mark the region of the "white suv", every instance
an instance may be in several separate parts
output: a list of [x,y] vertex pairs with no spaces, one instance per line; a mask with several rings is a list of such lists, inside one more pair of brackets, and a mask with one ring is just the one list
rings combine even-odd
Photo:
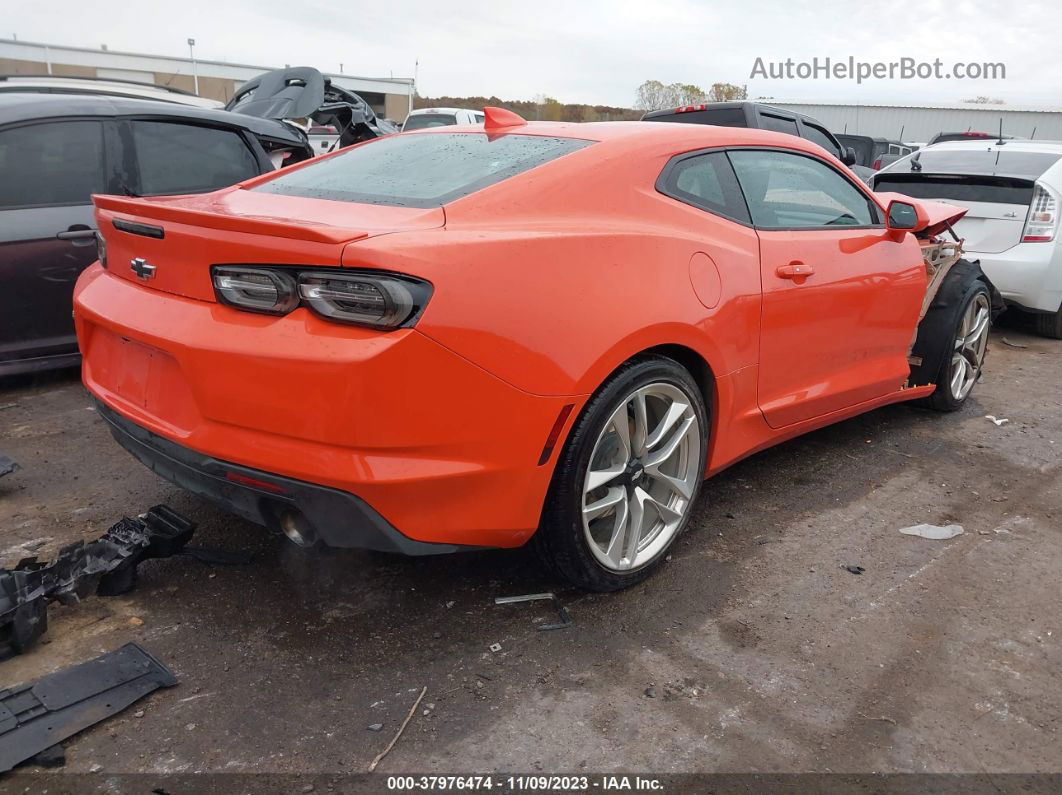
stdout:
[[402,127],[402,132],[406,131],[440,126],[484,124],[484,112],[457,108],[427,108],[412,111],[406,119]]
[[874,175],[869,182],[875,191],[891,191],[919,198],[937,199],[968,208],[968,214],[955,225],[955,233],[961,238],[970,259],[980,259],[981,267],[1008,303],[1035,314],[1040,334],[1062,340],[1062,249],[1059,245],[1059,214],[1062,197],[1062,142],[1023,140],[980,140],[934,144],[899,160]]

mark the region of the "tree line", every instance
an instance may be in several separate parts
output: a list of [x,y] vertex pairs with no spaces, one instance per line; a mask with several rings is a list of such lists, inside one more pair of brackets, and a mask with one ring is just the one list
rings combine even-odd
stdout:
[[577,103],[563,103],[552,97],[540,95],[530,100],[503,100],[496,96],[453,97],[449,96],[428,97],[414,94],[413,108],[450,107],[479,110],[488,105],[508,109],[528,120],[579,122],[637,120],[647,111],[715,101],[726,101],[747,99],[746,87],[727,83],[714,83],[707,92],[693,84],[665,84],[656,80],[648,80],[637,88],[633,108]]
[[530,100],[503,100],[496,96],[450,97],[452,96],[424,97],[414,95],[413,109],[436,107],[451,107],[475,110],[482,110],[485,105],[501,107],[514,112],[528,120],[576,122],[611,121],[622,120],[638,120],[643,113],[635,109],[602,105],[594,105],[578,103],[562,103],[554,98],[542,95]]

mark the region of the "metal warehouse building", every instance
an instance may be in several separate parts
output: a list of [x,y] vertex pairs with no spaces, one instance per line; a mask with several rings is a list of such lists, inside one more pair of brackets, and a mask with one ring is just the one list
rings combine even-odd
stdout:
[[1003,105],[954,104],[929,106],[870,104],[866,105],[826,102],[792,102],[767,99],[766,103],[809,115],[817,119],[836,134],[846,133],[916,142],[927,142],[939,132],[985,131],[997,133],[1002,118],[1004,134],[1016,137],[1062,140],[1062,109],[1019,108]]
[[[25,42],[12,39],[0,39],[0,74],[47,75],[129,80],[170,86],[193,93],[197,78],[200,96],[225,102],[231,98],[236,88],[250,78],[277,67],[238,64],[111,51],[105,48],[94,49]],[[379,114],[400,122],[405,119],[410,107],[414,80],[407,78],[371,78],[324,72],[334,83],[357,93]]]

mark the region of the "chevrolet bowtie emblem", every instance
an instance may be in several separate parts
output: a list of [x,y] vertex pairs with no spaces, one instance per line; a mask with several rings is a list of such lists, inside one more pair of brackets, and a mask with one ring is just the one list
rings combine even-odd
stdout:
[[156,266],[149,264],[144,258],[135,258],[131,260],[130,269],[140,278],[146,280],[153,278],[156,272]]

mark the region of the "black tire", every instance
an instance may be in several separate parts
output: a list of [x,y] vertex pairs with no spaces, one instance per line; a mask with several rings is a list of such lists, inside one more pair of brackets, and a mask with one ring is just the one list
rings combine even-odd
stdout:
[[[935,380],[937,386],[935,391],[922,403],[932,409],[943,412],[952,412],[960,410],[972,392],[972,388],[965,395],[957,396],[952,386],[951,374],[952,362],[951,349],[949,345],[948,354],[944,356]],[[982,280],[973,280],[967,288],[959,304],[960,309],[950,331],[949,340],[953,340],[959,332],[962,320],[970,305],[980,296],[984,296],[991,313],[992,299],[991,292]],[[983,366],[984,355],[976,371],[978,376]]]
[[1062,339],[1062,309],[1052,313],[1038,313],[1035,317],[1037,333],[1042,336],[1054,339]]
[[688,399],[698,418],[700,427],[699,466],[703,474],[707,446],[708,418],[700,388],[686,369],[676,361],[665,356],[639,356],[620,367],[597,391],[580,413],[559,456],[544,507],[540,527],[531,540],[531,547],[546,566],[573,585],[587,590],[605,592],[621,590],[645,580],[664,560],[670,547],[686,528],[693,513],[703,477],[698,477],[684,517],[669,543],[650,561],[636,568],[620,572],[608,569],[595,558],[585,537],[581,513],[584,477],[597,440],[612,415],[633,391],[653,383],[663,382],[678,388]]

